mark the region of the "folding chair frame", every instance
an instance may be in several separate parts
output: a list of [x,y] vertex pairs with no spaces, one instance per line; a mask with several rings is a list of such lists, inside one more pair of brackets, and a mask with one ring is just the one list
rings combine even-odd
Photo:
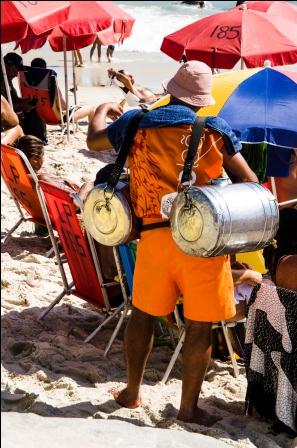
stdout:
[[[128,312],[129,308],[129,301],[124,284],[123,275],[119,261],[116,248],[114,248],[114,254],[121,287],[124,300],[124,302],[115,309],[111,309],[111,308],[106,289],[107,288],[116,284],[116,282],[105,283],[103,277],[93,238],[86,230],[86,234],[88,241],[92,259],[98,280],[100,285],[105,306],[105,308],[100,309],[108,315],[101,324],[85,339],[85,343],[89,342],[102,328],[119,314],[123,312],[111,336],[104,353],[105,358],[114,341],[120,329],[124,319]],[[58,262],[64,285],[64,289],[48,307],[42,312],[38,318],[39,321],[43,319],[63,298],[65,295],[69,295],[75,292],[74,282],[68,283],[65,271],[60,258]],[[80,207],[81,213],[83,210],[83,203],[80,198],[76,193],[70,193],[71,198],[76,200]],[[39,184],[38,185],[45,206],[46,200]],[[51,239],[54,238],[54,234],[50,234]],[[46,218],[50,221],[49,213]]]
[[[65,124],[64,124],[62,111],[61,98],[60,91],[58,85],[57,78],[55,78],[55,82],[57,93],[58,98],[58,102],[60,118],[61,132],[61,136],[63,136],[67,129],[67,125]],[[78,104],[77,106],[76,104],[73,108],[71,113],[69,117],[69,121],[72,122],[73,130],[74,135],[75,133],[75,129],[74,114],[79,108]]]
[[[177,308],[176,307],[174,313],[176,318],[177,324],[179,331],[179,340],[177,345],[168,365],[163,377],[160,382],[164,384],[166,383],[174,365],[181,351],[185,338],[186,334],[185,327],[179,315]],[[213,329],[220,327],[222,328],[224,336],[232,364],[235,378],[239,377],[239,371],[231,341],[228,332],[228,327],[234,327],[237,322],[228,323],[225,321],[221,321],[217,323],[213,323],[212,328]],[[241,320],[237,323],[242,322]]]

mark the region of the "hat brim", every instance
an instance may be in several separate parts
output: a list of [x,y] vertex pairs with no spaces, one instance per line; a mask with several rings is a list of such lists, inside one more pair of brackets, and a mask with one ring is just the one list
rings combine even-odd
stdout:
[[215,100],[211,94],[203,95],[192,95],[190,91],[189,91],[184,87],[182,87],[176,83],[173,78],[162,82],[163,88],[171,95],[183,102],[190,105],[200,107],[210,106],[215,104]]

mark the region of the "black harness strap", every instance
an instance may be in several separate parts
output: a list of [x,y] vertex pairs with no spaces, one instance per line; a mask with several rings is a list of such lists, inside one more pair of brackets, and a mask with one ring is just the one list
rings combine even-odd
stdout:
[[194,122],[190,141],[187,153],[187,156],[184,165],[183,172],[181,180],[181,184],[189,182],[190,178],[195,157],[197,153],[198,148],[202,133],[205,126],[206,117],[202,118],[203,117],[197,117]]
[[140,122],[143,117],[147,111],[147,110],[142,109],[132,118],[123,142],[122,144],[113,169],[110,175],[107,183],[107,187],[111,189],[115,188],[119,180],[121,174],[128,155],[130,149],[132,145]]

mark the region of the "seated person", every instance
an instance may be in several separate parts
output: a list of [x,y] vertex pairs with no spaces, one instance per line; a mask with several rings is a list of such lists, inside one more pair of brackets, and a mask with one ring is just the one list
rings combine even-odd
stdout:
[[12,108],[6,99],[1,95],[1,143],[8,145],[12,145],[14,142],[16,140],[24,135],[21,127],[19,124],[19,120],[17,115]]
[[136,106],[140,103],[146,103],[150,104],[157,100],[157,98],[152,91],[146,88],[135,85],[135,81],[133,75],[126,71],[122,70],[117,71],[112,68],[108,69],[108,75],[111,79],[114,84],[121,88],[125,95],[128,105],[132,107]]
[[276,286],[297,292],[297,255],[285,255],[279,259],[276,269],[275,280]]
[[[250,298],[253,289],[256,284],[262,283],[262,281],[267,281],[262,278],[261,273],[253,270],[250,266],[245,263],[238,262],[236,261],[232,261],[231,263],[233,283],[234,287],[234,297],[236,308],[236,312],[235,316],[228,320],[228,322],[233,322],[244,319],[247,315],[247,304]],[[234,256],[230,259],[234,260]]]
[[[88,121],[90,122],[95,114],[96,106],[88,105],[84,106],[75,106],[74,108],[70,108],[69,113],[69,117],[73,112],[73,118],[74,122],[76,122],[86,117],[88,117]],[[31,67],[37,68],[41,68],[46,69],[47,65],[45,60],[41,58],[36,58],[31,61]],[[61,102],[61,105],[63,113],[63,121],[65,124],[66,120],[66,106],[67,108],[66,101],[65,101],[59,88],[59,94]],[[73,109],[77,109],[73,111]]]
[[42,68],[46,69],[47,67],[46,61],[44,59],[40,58],[34,58],[31,62],[31,64],[30,64],[32,68]]
[[284,256],[293,255],[297,255],[297,206],[293,207],[287,207],[280,209],[279,218],[279,228],[274,238],[274,242],[264,248],[263,253],[266,267],[269,271],[272,279],[276,284],[276,272],[280,259]]
[[67,191],[72,192],[78,193],[80,189],[80,186],[71,180],[64,178],[59,177],[53,174],[47,172],[47,170],[43,167],[44,155],[44,145],[42,141],[36,137],[31,135],[25,135],[16,142],[14,146],[25,154],[29,161],[31,165],[39,180],[43,180],[60,188]]
[[[14,111],[18,116],[20,124],[25,134],[26,133],[34,135],[45,142],[47,141],[46,136],[46,125],[43,119],[37,114],[37,105],[36,100],[25,98],[20,98],[18,95],[16,90],[13,85],[12,81],[23,68],[23,59],[17,54],[12,52],[4,55],[4,60],[13,107]],[[8,99],[4,80],[4,76],[1,68],[1,94],[6,100]]]
[[[53,174],[49,173],[42,167],[43,163],[44,150],[42,142],[38,139],[32,136],[25,136],[20,138],[16,146],[20,150],[26,155],[39,180],[43,180],[47,182],[71,193],[72,192],[78,193],[83,200],[81,190],[84,189],[87,191],[91,188],[88,188],[89,183],[84,183],[81,188],[74,182],[66,178],[61,178]],[[117,270],[114,258],[112,247],[103,246],[96,242],[95,241],[95,246],[100,263],[104,280],[106,282],[114,282],[114,280],[117,275]],[[114,285],[109,287],[108,292],[109,299],[122,301],[121,289],[119,284]],[[41,236],[39,224],[35,227],[37,231]],[[78,209],[78,205],[74,199],[74,204]],[[90,183],[90,187],[92,187],[94,183]]]

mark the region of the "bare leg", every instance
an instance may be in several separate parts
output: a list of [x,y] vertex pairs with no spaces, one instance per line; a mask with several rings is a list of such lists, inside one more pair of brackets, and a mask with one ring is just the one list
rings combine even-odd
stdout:
[[1,142],[2,144],[11,145],[17,140],[21,137],[24,136],[24,133],[20,125],[18,125],[4,132],[1,138]]
[[97,43],[96,45],[96,39],[92,46],[90,52],[90,61],[92,62],[93,53],[94,53]]
[[88,119],[89,123],[92,119],[95,113],[96,107],[94,106],[83,106],[78,109],[78,110],[74,112],[74,122],[78,121],[86,117],[88,117]]
[[101,44],[98,43],[97,46],[98,60],[98,64],[101,60]]
[[84,202],[90,190],[94,188],[94,182],[85,182],[80,188],[78,192],[79,195],[82,201]]
[[118,403],[124,407],[131,408],[136,408],[141,404],[140,389],[143,377],[146,362],[153,345],[154,317],[135,308],[133,308],[125,333],[125,352],[127,367],[127,387],[120,391],[112,388],[110,391]]
[[82,55],[79,49],[77,50],[76,50],[79,61],[79,64],[82,65],[83,65],[83,62]]
[[78,65],[78,61],[77,57],[76,50],[73,50],[74,60],[74,65],[77,66]]
[[202,424],[206,426],[210,426],[220,419],[208,415],[205,411],[198,408],[198,400],[207,367],[209,363],[211,354],[211,332],[212,324],[207,322],[195,322],[190,320],[186,320],[186,336],[183,348],[183,364],[182,387],[182,395],[180,408],[177,419],[187,422],[192,422]]

